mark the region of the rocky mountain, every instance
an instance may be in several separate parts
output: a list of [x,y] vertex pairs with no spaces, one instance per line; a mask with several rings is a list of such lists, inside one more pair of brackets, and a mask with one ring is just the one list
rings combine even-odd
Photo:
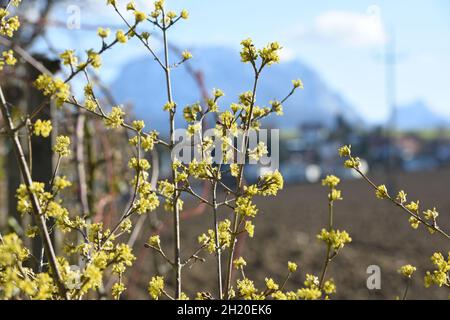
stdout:
[[417,130],[430,129],[450,126],[450,119],[442,116],[436,113],[423,101],[418,100],[411,103],[403,105],[398,106],[397,111],[396,127],[401,130]]
[[[292,128],[306,122],[322,123],[327,126],[332,126],[335,122],[336,115],[340,115],[350,123],[361,124],[361,118],[343,97],[331,89],[321,77],[311,68],[296,59],[274,65],[264,70],[260,80],[260,84],[257,94],[257,105],[267,105],[270,100],[283,98],[291,88],[291,80],[299,78],[303,80],[305,89],[300,91],[284,104],[284,117],[272,117],[268,124],[283,128]],[[167,122],[168,114],[162,111],[162,107],[167,101],[163,74],[159,66],[149,56],[128,62],[113,83],[112,88],[119,102],[132,104],[135,115],[145,120],[149,126],[158,130],[163,133],[167,132]],[[194,57],[191,63],[195,70],[201,70],[208,90],[219,88],[225,92],[225,96],[221,100],[220,106],[224,109],[232,102],[236,101],[239,94],[250,89],[253,82],[253,76],[250,64],[241,64],[238,52],[228,48],[211,47],[192,50]],[[174,98],[178,105],[183,107],[201,100],[201,95],[195,82],[183,65],[172,71],[175,94]],[[181,118],[178,118],[179,125],[183,125]]]

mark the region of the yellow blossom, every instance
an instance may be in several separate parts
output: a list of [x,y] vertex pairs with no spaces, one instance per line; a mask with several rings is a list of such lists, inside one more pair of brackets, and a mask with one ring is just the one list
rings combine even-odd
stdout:
[[413,274],[416,270],[416,267],[413,266],[409,264],[405,265],[404,265],[397,271],[400,273],[404,276],[408,278],[411,278]]
[[240,295],[246,299],[252,299],[257,292],[257,290],[254,285],[253,281],[247,278],[245,278],[241,280],[237,280],[237,288]]
[[164,288],[164,277],[160,276],[155,276],[157,277],[152,277],[151,281],[149,282],[148,291],[150,295],[154,300],[158,300],[161,295],[163,294]]
[[108,37],[110,33],[110,29],[109,28],[105,28],[99,27],[97,31],[98,36],[102,38],[103,38],[103,39]]
[[59,191],[71,186],[73,184],[65,178],[67,177],[65,176],[56,176],[54,180],[53,187],[55,191]]
[[297,267],[298,267],[296,263],[292,262],[289,261],[288,264],[288,268],[289,272],[293,273],[297,271]]
[[146,20],[147,19],[147,15],[143,12],[139,11],[135,11],[134,14],[135,15],[135,19],[136,23],[139,23]]
[[245,227],[244,227],[247,232],[251,238],[254,236],[254,231],[255,227],[251,221],[249,220],[248,219],[245,223]]
[[116,33],[116,38],[119,43],[125,43],[129,40],[128,39],[124,31],[122,30],[118,30]]
[[76,56],[75,55],[75,51],[73,50],[67,50],[60,54],[60,58],[62,59],[64,65],[73,66],[77,65],[78,64],[78,60]]
[[236,201],[236,205],[235,212],[240,215],[251,217],[255,217],[258,211],[257,207],[252,202],[250,198],[246,197],[239,197]]
[[396,197],[396,201],[400,203],[401,204],[402,204],[406,203],[407,199],[407,194],[402,190],[400,190],[397,195]]
[[271,278],[265,278],[265,283],[268,290],[273,290],[275,291],[279,289],[279,285]]
[[330,280],[325,281],[323,285],[323,289],[324,293],[328,295],[336,293],[336,286],[333,280],[334,279],[330,279]]
[[153,235],[155,236],[151,236],[148,241],[148,244],[151,246],[158,248],[160,247],[160,239],[159,235]]
[[344,245],[351,242],[352,240],[348,233],[345,231],[333,230],[329,231],[325,229],[322,229],[320,234],[316,236],[318,239],[323,241],[328,244],[336,250],[336,251],[344,247]]
[[434,221],[439,215],[439,214],[436,209],[436,208],[431,209],[433,210],[429,209],[423,212],[424,216],[426,220],[430,220]]
[[180,14],[181,18],[184,19],[188,19],[189,17],[189,12],[185,9],[183,9]]
[[71,152],[69,148],[71,142],[69,137],[67,136],[61,135],[56,137],[56,143],[53,147],[53,151],[62,157],[69,156]]
[[17,59],[14,56],[14,52],[11,50],[7,50],[9,51],[4,51],[2,54],[4,61],[7,65],[11,65],[12,66],[16,64],[17,63]]
[[176,106],[177,105],[173,102],[168,102],[163,106],[163,110],[166,111],[168,111],[173,112]]
[[50,134],[52,130],[52,125],[51,120],[44,120],[38,119],[34,124],[34,134],[37,136],[48,137]]
[[351,156],[351,146],[347,145],[340,147],[338,151],[340,157],[347,157]]
[[381,185],[377,187],[376,192],[376,197],[380,199],[384,199],[389,197],[388,192],[388,191],[385,185]]
[[239,258],[234,260],[233,263],[236,269],[240,269],[246,266],[247,264],[244,258],[243,257],[239,257]]
[[340,180],[339,178],[333,175],[327,175],[325,179],[322,180],[322,185],[325,186],[329,186],[330,188],[334,188],[339,184]]
[[124,117],[125,113],[122,109],[121,107],[117,106],[113,107],[111,112],[104,121],[107,128],[117,128],[121,126],[124,122],[123,115]]
[[114,299],[119,300],[121,295],[126,289],[125,285],[124,284],[120,282],[121,283],[116,283],[112,286],[111,291],[112,289],[112,295]]
[[194,56],[188,51],[186,50],[182,52],[183,61],[184,60],[188,60],[192,58]]
[[304,88],[302,80],[298,79],[294,80],[292,80],[292,85],[293,83],[294,88],[298,88],[302,89]]

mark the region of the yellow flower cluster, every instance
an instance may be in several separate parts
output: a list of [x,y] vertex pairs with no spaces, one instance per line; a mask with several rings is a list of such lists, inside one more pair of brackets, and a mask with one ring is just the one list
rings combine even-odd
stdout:
[[450,251],[446,260],[442,254],[442,253],[437,252],[432,255],[431,260],[434,265],[436,269],[432,271],[427,271],[424,280],[424,284],[427,288],[432,285],[436,285],[440,287],[445,286],[450,286],[450,280],[448,274],[450,270]]
[[120,106],[117,106],[113,107],[110,113],[104,120],[104,122],[107,128],[119,128],[124,122],[123,115],[124,117],[125,113]]
[[282,190],[284,185],[284,180],[281,174],[278,170],[274,170],[276,171],[266,173],[259,178],[258,185],[258,194],[260,194],[264,196],[276,196],[279,190]]
[[302,80],[298,79],[294,80],[292,80],[292,85],[293,83],[294,88],[298,88],[303,89],[304,87]]
[[54,191],[57,192],[66,188],[70,187],[72,184],[71,182],[67,180],[65,176],[56,176],[54,180],[53,187]]
[[150,163],[145,159],[138,159],[134,157],[130,159],[128,164],[130,168],[136,169],[136,176],[133,178],[132,183],[133,187],[136,187],[137,192],[137,196],[135,201],[133,205],[134,210],[139,214],[143,214],[145,213],[154,211],[160,204],[159,198],[152,188],[151,184],[148,179],[149,179],[149,175],[147,171],[150,169]]
[[348,168],[359,169],[359,168],[361,164],[360,159],[357,157],[353,157],[351,153],[351,146],[344,146],[340,148],[339,148],[338,152],[340,157],[346,158],[345,163],[344,161],[344,166]]
[[86,67],[89,64],[93,67],[97,69],[101,67],[102,62],[100,54],[91,49],[87,51],[87,54],[88,58],[87,62],[82,64],[78,66],[78,69],[82,69]]
[[14,53],[12,50],[8,50],[3,52],[0,58],[0,71],[2,70],[4,65],[10,65],[12,66],[16,64],[17,63],[17,59],[14,57]]
[[75,55],[75,51],[73,50],[67,50],[60,54],[60,57],[63,63],[63,65],[72,66],[72,67],[77,65],[78,63],[78,59]]
[[52,125],[51,120],[44,120],[38,119],[34,124],[34,135],[38,136],[47,137],[49,136],[52,130]]
[[71,154],[71,150],[69,149],[71,141],[69,137],[67,136],[61,135],[56,137],[56,142],[54,146],[53,147],[53,151],[59,155],[59,156],[64,157],[68,156]]
[[257,146],[253,149],[249,149],[249,150],[248,154],[250,159],[258,161],[259,160],[263,157],[267,155],[268,153],[267,146],[263,143],[265,142],[259,142]]
[[215,177],[216,172],[217,171],[212,168],[211,162],[210,164],[207,160],[203,160],[199,162],[195,159],[194,159],[189,163],[188,170],[189,175],[199,179],[210,179]]
[[134,157],[130,159],[128,164],[129,168],[132,168],[136,170],[137,171],[142,171],[140,170],[147,171],[149,168],[150,170],[150,163],[145,159],[138,159],[135,157]]
[[298,267],[296,263],[289,261],[288,264],[288,269],[290,273],[292,273],[296,272]]
[[186,106],[183,110],[183,115],[184,119],[188,122],[193,122],[197,120],[197,116],[201,111],[201,107],[199,103],[197,103],[192,105]]
[[258,211],[256,205],[254,205],[249,197],[239,197],[236,201],[236,205],[235,210],[236,214],[249,217],[255,217]]
[[[230,231],[231,221],[226,219],[218,223],[219,246],[221,249],[229,247],[231,243],[231,235]],[[217,252],[216,251],[215,233],[213,229],[209,229],[207,234],[203,234],[198,237],[198,242],[202,245],[206,246],[209,253]]]
[[262,65],[270,65],[279,62],[280,59],[279,54],[281,47],[277,42],[270,43],[266,46],[259,50],[256,49],[254,45],[252,40],[249,38],[241,41],[242,48],[240,53],[241,57],[241,61],[245,63],[250,62],[254,64],[258,57],[260,57],[262,61]]
[[134,13],[135,17],[135,23],[137,24],[142,22],[146,20],[147,19],[147,15],[143,12],[139,11],[135,11]]
[[283,107],[280,101],[276,100],[271,100],[273,101],[269,101],[269,103],[271,106],[271,111],[276,113],[278,115],[283,115]]
[[253,238],[255,229],[254,223],[253,225],[252,221],[248,220],[245,223],[244,228],[247,233],[248,233],[249,237]]
[[123,30],[118,30],[116,33],[116,40],[120,43],[126,43],[128,41],[128,37],[127,36]]
[[14,33],[18,30],[20,26],[20,22],[18,16],[14,16],[10,17],[9,16],[10,13],[5,9],[4,8],[0,8],[0,36],[5,36],[10,38],[13,37]]
[[154,235],[149,238],[148,243],[149,245],[156,248],[160,248],[160,245],[161,243],[159,235]]
[[266,286],[267,289],[273,291],[277,291],[279,289],[279,285],[271,278],[265,278],[265,282]]
[[324,186],[328,186],[330,188],[335,188],[340,183],[340,179],[337,177],[333,175],[329,175],[324,179],[322,181],[322,185]]
[[257,299],[257,294],[258,290],[255,287],[253,281],[247,278],[245,278],[241,280],[237,280],[237,287],[240,297],[241,297],[248,300],[253,299]]
[[98,36],[103,39],[107,38],[110,34],[110,30],[109,28],[105,28],[99,27],[97,31]]
[[380,199],[385,199],[389,197],[388,191],[385,185],[379,185],[376,190],[376,197]]
[[38,77],[34,83],[35,87],[42,92],[45,96],[49,96],[55,99],[57,107],[60,107],[67,101],[70,96],[70,86],[62,80],[58,78],[53,78],[49,75],[43,74]]
[[329,194],[328,195],[329,201],[332,202],[338,200],[342,200],[341,194],[341,190],[336,189],[337,185],[340,183],[340,179],[337,177],[333,175],[329,175],[324,179],[322,181],[322,185],[324,186],[328,186],[330,190]]
[[[121,243],[114,245],[112,241],[115,237],[109,229],[103,230],[103,223],[95,223],[86,225],[87,237],[89,241],[72,248],[65,248],[68,253],[77,253],[87,259],[88,263],[82,271],[74,271],[70,268],[67,260],[62,257],[58,257],[58,262],[62,276],[67,288],[71,290],[70,295],[75,298],[79,298],[85,294],[90,290],[95,290],[101,286],[103,281],[103,274],[107,267],[112,265],[112,272],[118,275],[120,280],[125,271],[126,267],[130,267],[135,259],[131,249],[126,243]],[[117,299],[126,288],[119,283],[113,290],[113,296]]]
[[150,295],[154,300],[158,300],[161,296],[163,293],[165,284],[164,283],[164,277],[160,276],[154,276],[156,277],[152,277],[149,283],[148,290],[148,291]]
[[141,146],[144,151],[149,151],[153,150],[154,146],[157,142],[159,133],[156,131],[152,131],[148,133],[141,134],[140,137],[137,135],[130,139],[129,143],[134,146],[138,146],[139,141],[139,137],[140,139]]
[[309,274],[306,275],[306,279],[304,282],[305,287],[300,289],[297,291],[297,295],[298,299],[307,300],[316,300],[321,298],[322,294],[322,293],[319,287],[319,280],[316,276]]
[[184,61],[188,60],[193,58],[193,57],[192,53],[186,50],[185,49],[182,53],[182,57]]
[[[165,198],[165,201],[164,208],[167,212],[171,212],[173,211],[174,201],[175,185],[167,180],[161,180],[159,181],[158,182],[158,190],[159,194]],[[180,210],[182,209],[183,203],[182,199],[177,198],[177,205]]]
[[317,236],[318,239],[330,245],[336,251],[337,251],[341,249],[346,245],[344,244],[350,243],[352,240],[348,233],[345,231],[333,230],[329,231],[325,229],[322,229],[320,233]]
[[52,279],[48,273],[41,273],[35,274],[31,269],[22,265],[30,255],[28,249],[24,248],[21,239],[14,233],[5,235],[0,243],[0,299],[11,299],[15,298],[19,299],[26,298],[38,300],[52,299],[57,290],[53,283]]
[[112,297],[117,300],[119,300],[121,295],[126,289],[125,285],[124,284],[120,282],[121,283],[115,283],[112,287],[111,289],[112,293]]
[[163,106],[163,110],[166,111],[173,112],[175,110],[176,104],[175,102],[168,102]]
[[413,266],[409,264],[401,266],[398,272],[404,276],[404,277],[411,278],[413,274],[416,270],[416,267]]
[[247,264],[247,263],[243,257],[239,257],[239,258],[234,260],[233,263],[236,269],[240,269],[246,266]]
[[135,202],[136,211],[140,214],[153,211],[158,207],[160,203],[158,198],[156,194],[153,192],[151,192],[147,194],[140,193],[140,198]]
[[258,51],[259,56],[261,57],[263,65],[264,64],[271,65],[271,64],[279,62],[280,58],[279,55],[279,51],[280,51],[282,47],[276,42],[272,42]]

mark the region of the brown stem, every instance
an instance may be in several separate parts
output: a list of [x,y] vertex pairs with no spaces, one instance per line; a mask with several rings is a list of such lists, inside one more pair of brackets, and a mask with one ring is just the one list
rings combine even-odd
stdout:
[[[437,225],[431,224],[426,221],[417,214],[413,212],[407,208],[401,203],[397,201],[393,198],[391,196],[387,195],[387,199],[402,209],[408,214],[412,217],[413,217],[426,226],[439,233],[445,237],[445,238],[450,239],[450,235],[438,227]],[[359,168],[354,168],[355,171],[375,190],[378,188],[373,181],[369,178],[362,172],[361,172]]]
[[[238,223],[239,217],[235,212],[233,223],[230,249],[227,264],[227,273],[225,283],[225,297],[229,299],[229,291],[231,286],[231,282],[233,267],[233,260],[236,243],[237,239],[238,229]],[[243,154],[243,160],[244,162],[246,157],[248,146],[248,139],[247,134],[250,127],[253,114],[253,109],[255,104],[256,92],[257,87],[260,73],[264,66],[263,63],[259,69],[256,68],[254,62],[251,63],[255,72],[255,76],[253,86],[252,97],[247,121],[243,135],[244,142],[241,149],[241,154]],[[238,190],[236,194],[243,188],[243,180],[244,164],[241,164],[239,172],[237,179],[238,183]]]
[[[174,258],[175,280],[175,298],[178,299],[181,297],[181,271],[182,267],[181,258],[180,227],[180,214],[178,204],[178,200],[179,194],[177,181],[177,171],[172,168],[172,177],[175,188],[174,187],[173,202],[173,215],[174,223],[173,227],[174,233]],[[162,9],[163,33],[164,59],[164,65],[163,67],[165,74],[167,97],[169,103],[173,104],[172,88],[171,81],[171,72],[169,58],[169,52],[167,32],[165,21],[165,13]],[[175,122],[176,106],[174,109],[169,111],[170,113],[170,149],[173,150],[175,143]]]
[[55,253],[47,227],[45,219],[38,198],[31,190],[32,184],[33,182],[31,176],[23,150],[17,132],[14,131],[14,125],[10,114],[7,105],[2,89],[0,88],[0,106],[1,112],[7,127],[8,133],[10,135],[16,155],[19,167],[25,184],[28,190],[33,210],[40,233],[40,235],[43,240],[46,254],[52,270],[53,277],[58,287],[60,295],[68,300],[69,298],[67,291],[65,287],[59,270]]
[[[218,288],[219,299],[222,299],[223,295],[222,280],[222,276],[221,255],[221,251],[219,235],[218,221],[217,212],[218,207],[217,204],[217,181],[213,182],[213,189],[212,202],[213,206],[214,226],[215,235],[216,257],[216,261]],[[220,171],[220,166],[219,169]]]
[[79,200],[81,204],[82,210],[84,215],[89,215],[90,211],[88,198],[86,172],[84,154],[84,142],[85,124],[86,118],[82,109],[77,113],[76,126],[76,153],[77,173],[79,185],[79,190],[78,194]]
[[[327,243],[327,250],[325,260],[320,279],[319,286],[320,290],[322,290],[324,283],[326,274],[329,264],[331,260],[330,256],[331,250],[331,243]],[[329,198],[329,221],[328,231],[331,232],[333,228],[333,202],[334,201]],[[332,188],[330,188],[330,195],[329,197],[331,196]]]

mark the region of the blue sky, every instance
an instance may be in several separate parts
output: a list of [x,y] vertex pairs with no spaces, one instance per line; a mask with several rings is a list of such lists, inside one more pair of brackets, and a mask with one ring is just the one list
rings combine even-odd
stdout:
[[[176,27],[171,35],[171,39],[181,46],[188,48],[196,46],[221,45],[238,49],[240,40],[251,36],[259,46],[277,39],[284,47],[283,59],[299,59],[315,69],[330,86],[342,94],[370,122],[383,121],[388,113],[385,90],[385,69],[383,59],[386,43],[395,34],[398,59],[397,69],[397,103],[404,104],[419,99],[424,100],[432,109],[450,118],[450,6],[450,2],[445,0],[400,0],[394,1],[336,0],[281,0],[277,1],[259,0],[168,0],[168,7],[176,9],[187,8],[190,12],[190,19]],[[102,2],[97,0],[89,5],[96,7],[95,13],[82,6],[82,25],[120,24],[111,9],[107,9]],[[87,48],[95,44],[87,40],[87,32],[58,29],[51,33],[61,47],[81,44]],[[114,66],[105,69],[106,78],[113,78],[120,64],[127,62],[121,52],[111,52],[106,59]],[[145,53],[135,41],[127,55],[127,60]],[[60,10],[57,17],[67,16],[66,10]],[[137,0],[145,6],[149,6],[150,0]]]

